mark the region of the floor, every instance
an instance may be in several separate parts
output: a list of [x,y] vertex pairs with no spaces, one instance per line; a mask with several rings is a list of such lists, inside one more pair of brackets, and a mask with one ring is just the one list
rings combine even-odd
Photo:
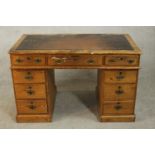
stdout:
[[[70,128],[98,129],[113,128],[123,128],[121,129],[130,128],[155,128],[155,60],[155,27],[0,27],[0,128],[57,128],[61,129]],[[137,117],[136,118],[136,122],[130,123],[101,123],[98,121],[96,116],[97,112],[96,108],[97,102],[95,94],[96,80],[96,70],[56,70],[56,82],[58,89],[58,93],[56,99],[54,114],[52,123],[16,123],[15,118],[16,113],[14,96],[13,92],[11,76],[10,69],[10,62],[8,53],[9,49],[12,45],[23,33],[90,33],[129,33],[133,38],[141,49],[143,53],[141,60],[141,65],[142,69],[140,71],[137,97],[136,108],[135,112]]]

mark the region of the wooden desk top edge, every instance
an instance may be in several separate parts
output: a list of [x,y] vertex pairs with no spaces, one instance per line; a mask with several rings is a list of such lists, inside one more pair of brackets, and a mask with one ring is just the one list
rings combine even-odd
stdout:
[[[124,35],[127,40],[133,49],[134,50],[103,50],[105,49],[99,50],[87,50],[83,49],[79,50],[57,50],[47,49],[41,50],[43,49],[36,50],[32,49],[34,50],[16,50],[17,48],[24,39],[29,35],[35,35],[33,36],[40,35],[48,35],[46,36],[51,35],[80,35],[78,34],[23,34],[15,43],[11,48],[9,51],[9,54],[98,54],[96,55],[105,54],[142,54],[140,49],[136,44],[129,34],[108,34],[110,33],[106,34],[107,35]],[[71,53],[71,51],[74,51],[74,53]],[[96,35],[98,34],[93,34]]]

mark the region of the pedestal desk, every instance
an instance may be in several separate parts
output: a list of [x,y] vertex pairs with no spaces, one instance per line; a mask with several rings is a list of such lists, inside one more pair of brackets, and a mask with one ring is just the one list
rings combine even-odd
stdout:
[[16,122],[47,122],[51,121],[54,107],[54,102],[56,94],[56,89],[54,77],[54,69],[97,69],[98,71],[97,91],[98,105],[98,117],[100,121],[111,122],[128,122],[136,120],[134,111],[135,107],[136,94],[140,56],[141,52],[134,42],[128,34],[68,34],[64,35],[23,35],[10,50],[11,66],[17,111]]

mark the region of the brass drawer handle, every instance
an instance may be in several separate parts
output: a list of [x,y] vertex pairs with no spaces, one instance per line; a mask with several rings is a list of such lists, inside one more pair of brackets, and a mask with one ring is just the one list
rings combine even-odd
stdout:
[[117,59],[120,61],[122,61],[126,58],[122,57],[119,57]]
[[110,59],[109,58],[109,62],[124,61],[125,59],[125,57],[118,57]]
[[35,63],[40,63],[42,60],[40,58],[36,58],[35,61]]
[[118,88],[119,89],[114,92],[118,95],[120,95],[124,93],[124,92],[121,87],[120,85]]
[[113,107],[117,110],[123,109],[122,108],[122,107],[119,102]]
[[33,58],[30,57],[25,58],[29,61]]
[[63,58],[55,57],[50,58],[55,61],[55,63],[59,64],[64,63],[67,59],[68,58]]
[[125,79],[124,78],[123,72],[120,71],[116,77],[117,80]]
[[18,58],[16,60],[17,63],[22,63],[24,61],[22,59]]
[[52,60],[67,60],[67,58],[63,57],[65,58],[54,57],[51,57]]
[[32,77],[31,72],[27,72],[27,76],[26,74],[25,79],[30,80],[34,79],[33,78],[33,75]]
[[25,79],[28,80],[32,80],[33,78],[33,76],[29,75],[31,76],[25,76]]
[[122,90],[116,90],[116,92],[115,90],[116,94],[120,95],[124,93],[124,91]]
[[130,64],[134,63],[134,61],[135,60],[131,59],[129,60],[128,61],[129,65]]
[[90,59],[86,62],[89,64],[93,64],[95,61],[92,59]]
[[34,102],[30,102],[30,105],[27,107],[30,108],[31,110],[35,110],[37,107],[32,103]]
[[32,90],[32,86],[29,86],[27,90],[26,89],[27,94],[32,95],[36,92]]
[[36,109],[36,106],[32,105],[31,105],[28,107],[32,110]]
[[56,60],[55,61],[56,64],[60,64],[64,62],[64,60],[60,59]]
[[32,95],[35,93],[33,90],[27,90],[27,92],[26,90],[27,94]]

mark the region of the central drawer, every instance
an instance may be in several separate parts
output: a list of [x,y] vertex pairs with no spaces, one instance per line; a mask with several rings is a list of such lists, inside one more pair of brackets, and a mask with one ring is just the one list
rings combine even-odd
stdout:
[[15,90],[16,98],[19,99],[25,99],[40,98],[46,98],[46,93],[45,84],[15,84]]
[[43,114],[48,112],[47,107],[46,100],[18,100],[16,101],[17,105],[17,109],[19,114]]
[[51,55],[49,56],[48,57],[48,65],[59,66],[64,66],[62,65],[71,66],[81,66],[83,65],[88,66],[86,65],[90,66],[93,66],[102,65],[103,61],[102,57],[97,55]]
[[125,100],[134,100],[135,98],[136,88],[136,84],[104,84],[104,93],[103,91],[104,95],[103,96],[105,101],[110,101]]

